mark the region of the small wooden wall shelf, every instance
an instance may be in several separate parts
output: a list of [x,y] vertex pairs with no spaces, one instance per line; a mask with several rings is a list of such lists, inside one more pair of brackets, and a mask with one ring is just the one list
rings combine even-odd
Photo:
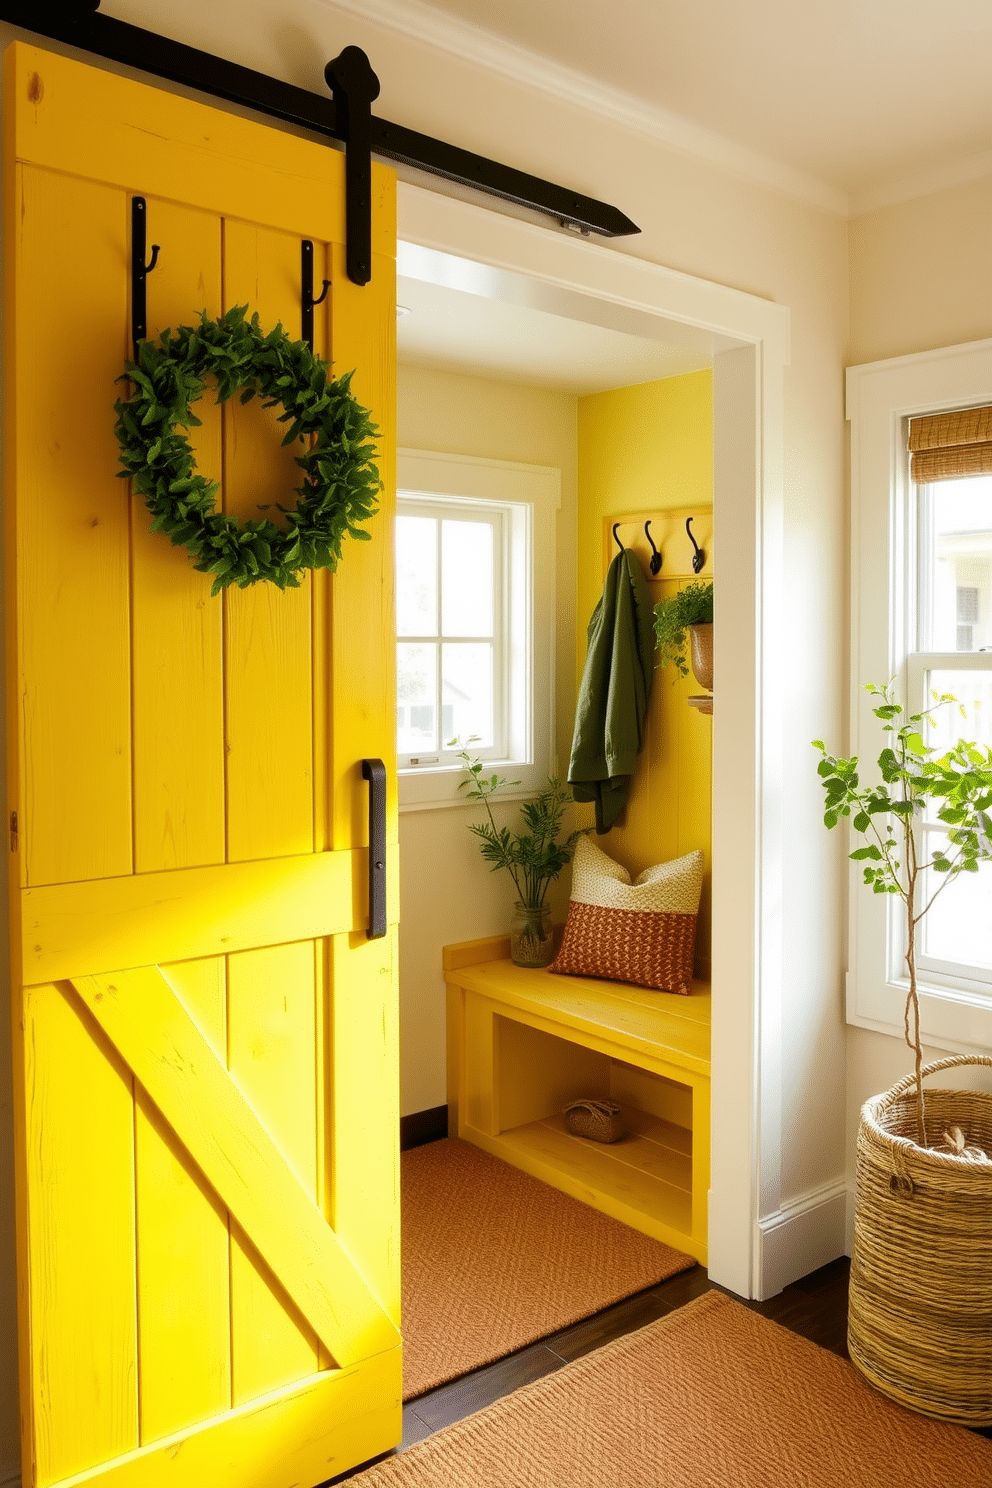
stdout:
[[[710,1030],[711,1003],[708,984],[695,982],[689,998],[596,979],[569,977],[516,967],[509,959],[509,939],[497,938],[445,947],[444,968],[448,992],[448,1087],[449,1135],[461,1137],[583,1201],[705,1263],[709,1174]],[[623,1108],[629,1135],[608,1146],[570,1135],[560,1113],[571,1099],[590,1096],[616,1099]]]

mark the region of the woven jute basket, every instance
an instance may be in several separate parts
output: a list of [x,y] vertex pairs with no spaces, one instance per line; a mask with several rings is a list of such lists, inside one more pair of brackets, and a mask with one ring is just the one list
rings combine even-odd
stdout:
[[[885,1395],[911,1409],[943,1421],[972,1427],[992,1424],[992,1160],[982,1160],[973,1149],[992,1155],[992,1093],[938,1088],[925,1094],[927,1140],[941,1145],[944,1133],[959,1127],[972,1151],[971,1158],[917,1144],[915,1077],[911,1075],[862,1107],[857,1156],[857,1202],[849,1304],[848,1342],[851,1359],[860,1372]],[[963,1065],[992,1067],[992,1057],[959,1055],[924,1066],[923,1076]]]
[[617,1103],[606,1100],[581,1099],[572,1102],[565,1108],[564,1115],[567,1129],[574,1135],[605,1143],[612,1143],[622,1138],[625,1134],[621,1108]]

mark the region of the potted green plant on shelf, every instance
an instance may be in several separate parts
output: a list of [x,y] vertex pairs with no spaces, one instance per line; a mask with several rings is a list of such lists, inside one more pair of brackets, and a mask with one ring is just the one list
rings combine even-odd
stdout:
[[486,775],[484,763],[464,751],[460,752],[468,777],[459,784],[469,800],[483,803],[488,821],[470,824],[470,829],[480,840],[482,857],[492,865],[492,872],[504,868],[513,879],[517,894],[511,926],[511,957],[517,965],[538,968],[549,964],[555,954],[547,893],[571,859],[573,846],[585,829],[576,830],[562,842],[558,840],[566,807],[572,800],[567,785],[552,776],[533,799],[521,803],[520,810],[527,830],[513,833],[507,826],[497,827],[491,808],[491,798],[500,790],[520,783],[494,774]]
[[[905,717],[891,685],[866,687],[879,703],[872,709],[887,737],[878,758],[879,781],[862,783],[856,758],[835,758],[818,739],[819,773],[825,792],[824,825],[832,829],[845,819],[864,843],[849,852],[874,894],[902,899],[907,981],[904,1032],[915,1057],[914,1073],[863,1106],[858,1137],[856,1210],[849,1307],[849,1348],[852,1361],[877,1388],[903,1405],[940,1419],[973,1426],[992,1425],[992,1269],[989,1264],[989,1216],[992,1212],[992,1095],[978,1090],[929,1090],[925,1099],[923,1081],[929,1074],[958,1065],[992,1066],[992,1057],[960,1055],[923,1066],[917,962],[919,928],[938,897],[963,873],[975,874],[992,853],[992,751],[961,738],[942,753],[924,741],[936,708],[955,705],[952,695],[934,695],[934,708]],[[946,835],[946,844],[922,852],[916,826],[927,802]]]
[[654,621],[660,666],[673,665],[682,678],[688,676],[686,653],[688,645],[693,675],[702,687],[711,690],[713,685],[713,644],[714,582],[697,581],[689,584],[662,600],[654,608]]

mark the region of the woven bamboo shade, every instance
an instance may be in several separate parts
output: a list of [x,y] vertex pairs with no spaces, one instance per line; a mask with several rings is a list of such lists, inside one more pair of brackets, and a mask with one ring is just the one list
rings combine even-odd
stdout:
[[992,473],[992,405],[910,419],[909,449],[912,453],[911,479],[918,484]]

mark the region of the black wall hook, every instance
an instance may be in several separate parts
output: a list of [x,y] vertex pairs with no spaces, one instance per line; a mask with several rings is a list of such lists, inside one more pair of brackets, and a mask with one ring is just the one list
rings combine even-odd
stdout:
[[301,336],[312,352],[314,341],[314,307],[324,302],[331,287],[331,280],[322,280],[322,293],[314,299],[314,246],[312,241],[304,239],[301,243]]
[[694,555],[691,561],[693,572],[698,575],[704,567],[706,559],[705,551],[698,546],[691,530],[691,524],[694,518],[690,517],[686,519],[685,529],[694,549]]
[[346,266],[348,279],[358,285],[366,285],[371,279],[371,165],[372,127],[371,103],[379,96],[380,84],[365,52],[357,46],[348,46],[325,67],[325,78],[333,96],[340,136],[345,142],[346,162]]
[[612,525],[612,535],[621,553],[625,551],[624,545],[620,539],[617,530],[620,524],[618,521]]
[[652,556],[649,561],[649,569],[652,576],[657,576],[662,566],[662,555],[655,545],[650,533],[651,522],[649,520],[644,523],[644,529],[645,535],[651,547],[652,552]]
[[147,275],[153,271],[158,261],[160,246],[153,243],[151,261],[145,263],[147,239],[147,204],[142,196],[133,196],[131,206],[132,298],[131,304],[133,359],[137,360],[139,343],[147,337],[147,305],[146,282]]

